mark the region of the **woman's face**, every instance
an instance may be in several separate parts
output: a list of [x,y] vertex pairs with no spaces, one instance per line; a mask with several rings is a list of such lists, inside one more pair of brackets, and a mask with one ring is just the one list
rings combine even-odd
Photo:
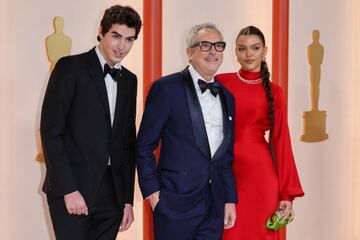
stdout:
[[258,35],[240,35],[237,40],[236,42],[236,46],[235,53],[236,51],[237,60],[240,64],[242,68],[243,69],[250,72],[259,72],[261,68],[261,64],[262,58],[263,60],[266,55],[267,51],[267,47],[263,45],[263,43]]

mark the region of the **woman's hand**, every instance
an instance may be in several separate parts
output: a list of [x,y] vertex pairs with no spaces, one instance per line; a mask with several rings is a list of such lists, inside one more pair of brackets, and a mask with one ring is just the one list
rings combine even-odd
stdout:
[[281,210],[281,215],[282,219],[285,219],[291,214],[292,210],[292,203],[290,201],[286,200],[282,200],[281,202],[280,200],[279,207],[280,212]]

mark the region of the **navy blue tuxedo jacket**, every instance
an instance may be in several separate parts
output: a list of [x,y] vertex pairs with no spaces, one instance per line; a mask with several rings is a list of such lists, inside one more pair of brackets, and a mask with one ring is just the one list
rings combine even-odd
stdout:
[[[139,178],[139,183],[143,196],[147,197],[155,191],[160,191],[160,201],[166,199],[167,207],[176,210],[187,210],[203,199],[203,192],[211,181],[212,192],[214,197],[217,213],[223,217],[225,203],[235,203],[237,199],[235,184],[232,168],[233,155],[234,99],[232,95],[225,87],[221,85],[220,95],[223,113],[224,140],[212,158],[201,108],[191,76],[187,68],[182,71],[162,78],[154,83],[149,91],[137,141],[137,154],[136,159]],[[157,166],[153,152],[158,146],[161,141],[160,155]]]

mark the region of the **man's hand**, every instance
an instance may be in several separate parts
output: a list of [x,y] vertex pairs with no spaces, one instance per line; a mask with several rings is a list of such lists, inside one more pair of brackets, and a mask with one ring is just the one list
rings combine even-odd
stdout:
[[119,232],[122,232],[128,230],[130,226],[134,220],[133,210],[132,205],[127,203],[128,204],[125,204],[123,217],[122,220],[119,230]]
[[153,210],[154,210],[160,199],[159,200],[159,196],[160,192],[158,191],[156,192],[155,192],[150,195],[149,195],[148,199],[151,207],[152,209]]
[[292,209],[292,204],[291,202],[286,200],[282,200],[282,202],[281,200],[279,204],[279,208],[281,211],[282,219],[284,219],[291,213]]
[[236,212],[235,203],[225,203],[224,220],[224,229],[228,229],[233,227],[235,223],[236,217]]
[[66,208],[69,214],[80,215],[85,214],[83,215],[88,215],[88,210],[87,206],[83,197],[79,191],[77,191],[64,195],[64,200]]

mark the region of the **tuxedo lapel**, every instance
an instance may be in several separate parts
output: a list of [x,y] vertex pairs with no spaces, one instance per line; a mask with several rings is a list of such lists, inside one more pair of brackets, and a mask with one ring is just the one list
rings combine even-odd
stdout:
[[187,68],[181,72],[184,79],[185,86],[185,90],[187,98],[190,113],[195,140],[196,144],[203,154],[210,159],[211,157],[210,149],[208,140],[203,116],[201,108],[196,92],[193,82],[192,78]]
[[129,81],[130,75],[129,77],[123,69],[122,73],[117,82],[117,91],[116,102],[114,119],[113,126],[113,130],[115,130],[118,125],[119,117],[120,117],[119,114],[124,112],[123,110],[125,106],[124,105],[126,102],[126,96],[129,96],[129,94],[127,94],[127,91],[130,91],[130,85],[129,87],[130,79]]
[[223,141],[215,153],[212,159],[216,159],[219,157],[220,157],[227,151],[229,143],[230,143],[231,130],[230,125],[230,121],[232,121],[232,119],[230,115],[229,116],[228,105],[227,101],[223,88],[223,86],[222,85],[219,94],[221,102],[223,115]]
[[88,52],[88,57],[87,61],[88,65],[88,69],[90,73],[92,79],[94,83],[103,106],[107,117],[109,121],[111,124],[109,105],[108,99],[105,82],[102,69],[101,64],[96,54],[95,49],[94,47],[93,49]]

